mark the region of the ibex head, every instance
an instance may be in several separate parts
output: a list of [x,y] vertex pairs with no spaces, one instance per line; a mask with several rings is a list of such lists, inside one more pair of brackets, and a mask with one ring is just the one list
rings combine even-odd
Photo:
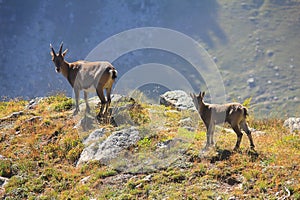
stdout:
[[63,53],[62,51],[63,45],[63,41],[60,46],[59,52],[60,53],[56,54],[54,49],[50,43],[50,47],[51,49],[50,53],[52,57],[52,61],[53,61],[56,67],[56,70],[59,74],[62,65],[64,62],[64,58],[68,50],[67,48]]
[[203,99],[205,95],[205,92],[201,92],[201,90],[198,96],[196,94],[192,93],[190,95],[197,110],[199,109],[199,108],[200,103],[203,103]]

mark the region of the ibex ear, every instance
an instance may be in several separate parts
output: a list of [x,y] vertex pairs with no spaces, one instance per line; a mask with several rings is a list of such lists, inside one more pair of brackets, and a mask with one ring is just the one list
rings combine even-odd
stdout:
[[202,92],[201,95],[202,98],[204,98],[205,94],[205,92]]
[[190,93],[190,97],[193,99],[195,96],[195,94],[194,93]]
[[67,48],[62,54],[62,55],[64,58],[68,50]]

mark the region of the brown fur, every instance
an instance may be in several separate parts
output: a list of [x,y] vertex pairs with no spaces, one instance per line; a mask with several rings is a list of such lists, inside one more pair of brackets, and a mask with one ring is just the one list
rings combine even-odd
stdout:
[[241,129],[245,131],[248,137],[250,144],[251,148],[255,148],[253,141],[251,133],[246,121],[246,116],[248,115],[248,111],[246,107],[245,107],[239,103],[217,104],[209,104],[204,102],[203,100],[205,92],[200,93],[198,96],[194,94],[191,94],[192,99],[194,104],[198,111],[207,129],[207,139],[206,148],[214,144],[213,136],[216,123],[217,124],[223,123],[225,122],[229,123],[237,135],[237,141],[234,150],[236,150],[240,147],[240,143],[242,138],[242,134]]
[[[98,117],[100,117],[104,114],[106,114],[111,101],[111,89],[116,77],[117,71],[109,62],[101,61],[95,62],[91,62],[80,60],[75,62],[69,63],[64,60],[67,50],[62,53],[62,48],[63,44],[61,44],[60,49],[58,54],[56,54],[52,46],[50,44],[51,50],[52,60],[56,67],[56,71],[64,76],[68,81],[74,90],[76,103],[76,107],[74,113],[75,116],[79,111],[79,94],[81,90],[84,90],[84,97],[86,104],[86,111],[89,112],[90,110],[87,99],[89,90],[96,91],[98,96],[101,101],[101,107],[99,112]],[[106,89],[106,99],[104,93],[104,89]],[[103,114],[103,112],[105,106],[105,110]]]

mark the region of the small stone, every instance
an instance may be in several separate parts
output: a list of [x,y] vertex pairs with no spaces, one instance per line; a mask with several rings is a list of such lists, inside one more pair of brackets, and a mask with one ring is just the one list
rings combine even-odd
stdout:
[[148,175],[142,179],[145,181],[150,182],[152,179],[153,175],[151,174]]
[[28,105],[25,106],[25,109],[35,109],[44,98],[45,97],[37,97],[31,100],[30,101],[28,104]]
[[267,50],[267,55],[268,57],[272,57],[274,55],[274,51],[272,50]]
[[8,183],[9,179],[4,177],[0,177],[0,187],[3,187]]
[[90,176],[88,176],[80,180],[81,185],[82,184],[86,184],[87,182],[90,178]]
[[280,70],[279,69],[279,66],[274,66],[273,70],[274,69],[276,71]]
[[142,188],[143,187],[143,183],[141,183],[137,185],[136,188]]
[[251,88],[255,87],[255,79],[253,78],[249,78],[247,81],[248,84],[250,88]]
[[218,61],[217,57],[213,57],[213,61],[216,62]]

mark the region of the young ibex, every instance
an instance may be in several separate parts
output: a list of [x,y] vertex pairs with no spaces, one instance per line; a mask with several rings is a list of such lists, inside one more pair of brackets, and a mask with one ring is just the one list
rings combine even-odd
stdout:
[[226,122],[229,123],[237,135],[237,141],[234,150],[239,149],[243,133],[241,131],[241,127],[245,131],[247,135],[250,142],[250,147],[253,149],[255,146],[253,142],[252,136],[246,121],[246,117],[248,114],[247,108],[242,105],[238,103],[230,103],[221,105],[217,104],[209,104],[204,102],[203,100],[205,92],[200,93],[198,96],[194,94],[191,94],[192,99],[194,104],[198,111],[207,129],[206,138],[207,136],[207,141],[205,149],[214,144],[213,136],[216,123],[217,124]]
[[[76,107],[73,115],[76,115],[79,111],[79,94],[81,90],[84,90],[84,97],[86,104],[86,112],[90,112],[90,108],[87,100],[89,91],[94,92],[95,90],[97,94],[101,101],[101,106],[99,114],[98,113],[97,118],[101,118],[105,114],[107,113],[111,100],[111,94],[112,86],[117,76],[117,70],[108,62],[101,61],[95,62],[91,62],[80,60],[75,62],[69,63],[64,59],[68,49],[62,52],[63,47],[63,43],[61,43],[58,55],[56,54],[51,44],[50,44],[52,60],[56,67],[56,71],[64,76],[68,81],[74,90],[75,96]],[[104,93],[104,89],[106,89],[106,99]]]

